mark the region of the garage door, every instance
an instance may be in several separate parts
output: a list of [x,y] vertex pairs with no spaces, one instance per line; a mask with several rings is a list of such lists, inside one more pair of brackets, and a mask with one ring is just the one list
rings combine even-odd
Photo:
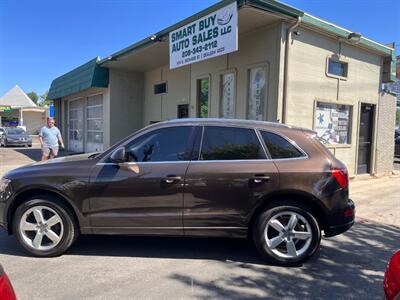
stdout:
[[68,150],[75,152],[83,152],[84,150],[83,146],[84,128],[83,129],[84,123],[84,99],[80,99],[78,100],[74,100],[69,103],[69,115],[68,146]]
[[102,95],[98,95],[94,96],[87,97],[87,124],[86,129],[87,127],[86,134],[86,152],[96,152],[103,151],[103,102]]

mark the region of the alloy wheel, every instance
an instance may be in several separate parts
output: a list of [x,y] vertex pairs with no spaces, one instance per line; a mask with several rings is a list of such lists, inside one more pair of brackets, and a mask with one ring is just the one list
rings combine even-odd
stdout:
[[310,247],[312,240],[312,233],[311,226],[308,220],[298,213],[291,211],[283,211],[273,216],[267,223],[264,232],[264,234],[267,246],[273,254],[281,258],[290,259],[296,258],[304,254]]
[[61,242],[64,232],[64,227],[62,219],[58,213],[52,208],[45,206],[34,206],[23,213],[19,225],[19,229],[24,242],[30,247],[36,250],[45,251],[55,248]]

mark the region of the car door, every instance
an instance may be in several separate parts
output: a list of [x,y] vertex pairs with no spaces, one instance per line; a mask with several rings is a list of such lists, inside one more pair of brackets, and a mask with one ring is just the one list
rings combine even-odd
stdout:
[[91,178],[90,201],[90,218],[93,231],[99,233],[114,232],[132,234],[182,234],[183,195],[184,179],[189,162],[188,158],[191,151],[191,137],[194,131],[192,126],[177,126],[157,129],[144,133],[123,145],[126,150],[126,162],[118,164],[114,163],[107,157],[97,164]]
[[185,181],[184,206],[184,226],[185,234],[192,235],[233,235],[238,232],[245,232],[251,215],[255,208],[262,200],[263,196],[278,189],[279,176],[274,163],[268,158],[263,145],[260,141],[257,131],[252,128],[229,127],[219,126],[204,126],[199,149],[200,154],[197,160],[192,160],[188,168]]

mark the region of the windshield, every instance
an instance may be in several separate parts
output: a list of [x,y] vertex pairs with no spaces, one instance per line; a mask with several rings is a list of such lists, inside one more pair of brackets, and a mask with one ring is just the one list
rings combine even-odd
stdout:
[[23,134],[26,132],[21,128],[8,128],[7,131],[8,134]]

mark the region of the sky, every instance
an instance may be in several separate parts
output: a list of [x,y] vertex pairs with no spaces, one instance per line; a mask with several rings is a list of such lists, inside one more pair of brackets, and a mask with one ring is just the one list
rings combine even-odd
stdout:
[[[217,2],[217,0],[0,0],[0,97],[17,83],[25,92],[35,91],[40,95],[48,90],[53,79],[98,56],[103,58],[159,31]],[[284,2],[309,13],[361,34],[369,38],[382,43],[395,42],[400,49],[400,1],[396,0],[285,0]]]

